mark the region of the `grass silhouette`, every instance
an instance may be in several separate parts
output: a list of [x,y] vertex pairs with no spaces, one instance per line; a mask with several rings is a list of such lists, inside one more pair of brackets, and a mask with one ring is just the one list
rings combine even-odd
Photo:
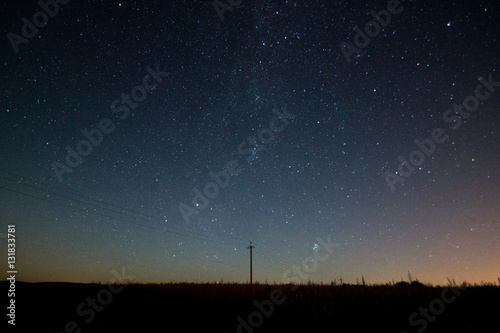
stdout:
[[[96,284],[52,283],[17,283],[16,304],[18,309],[16,321],[17,328],[51,332],[65,332],[66,325],[73,321],[77,326],[70,326],[75,333],[81,332],[140,331],[163,329],[167,330],[179,327],[188,331],[225,332],[239,332],[310,331],[328,327],[333,331],[363,332],[382,329],[386,332],[417,332],[417,328],[409,325],[409,316],[423,307],[427,307],[434,300],[440,298],[444,288],[460,288],[460,294],[440,315],[427,325],[425,332],[480,332],[495,324],[500,308],[500,287],[492,283],[471,284],[464,282],[459,285],[450,279],[447,286],[436,286],[415,281],[380,284],[369,284],[363,279],[361,284],[340,284],[334,281],[328,284],[309,282],[301,285],[256,283],[252,285],[236,283],[127,283],[121,293],[117,294],[111,302],[95,313],[95,319],[89,323],[84,322],[86,318],[75,311],[78,305],[95,296],[106,285]],[[238,317],[247,322],[248,316],[257,310],[255,303],[265,304],[274,290],[279,290],[285,302],[273,306],[272,315],[262,316],[263,320],[257,327],[239,325]]]

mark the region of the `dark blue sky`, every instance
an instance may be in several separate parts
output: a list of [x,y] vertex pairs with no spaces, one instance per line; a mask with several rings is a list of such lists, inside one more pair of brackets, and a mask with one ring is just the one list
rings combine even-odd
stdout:
[[[380,33],[373,23],[370,41],[355,35],[374,19],[370,11],[388,13],[387,1],[242,1],[240,7],[224,12],[222,21],[210,1],[71,1],[58,7],[32,37],[24,38],[22,28],[42,8],[33,0],[0,5],[3,14],[0,56],[0,215],[3,225],[16,224],[19,271],[18,279],[29,281],[108,281],[112,270],[123,267],[139,281],[246,281],[248,277],[248,241],[254,244],[254,280],[282,282],[283,273],[322,249],[318,236],[340,245],[306,277],[327,283],[334,278],[352,282],[363,274],[368,283],[404,279],[409,271],[423,282],[444,283],[447,277],[474,282],[495,280],[499,270],[500,211],[499,137],[500,113],[499,35],[500,9],[495,1],[402,1]],[[415,139],[427,143],[427,152],[416,153]],[[12,33],[29,41],[13,47]],[[437,128],[435,139],[447,137],[447,141],[428,143]],[[388,173],[395,179],[393,192],[386,178]],[[355,49],[347,61],[342,48]],[[187,225],[179,206],[191,221]],[[413,174],[403,174],[409,168],[415,169]]]

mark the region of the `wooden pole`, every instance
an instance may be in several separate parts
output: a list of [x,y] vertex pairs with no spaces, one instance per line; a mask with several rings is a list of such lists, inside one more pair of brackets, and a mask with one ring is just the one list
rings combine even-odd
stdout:
[[253,282],[252,271],[252,249],[255,247],[251,245],[253,244],[252,243],[250,240],[250,246],[246,247],[250,249],[250,282],[251,286]]

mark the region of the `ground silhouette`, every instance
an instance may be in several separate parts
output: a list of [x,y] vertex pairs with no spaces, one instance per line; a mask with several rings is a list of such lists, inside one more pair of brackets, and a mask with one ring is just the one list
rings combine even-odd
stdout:
[[[332,331],[363,332],[381,330],[385,332],[416,332],[425,326],[425,332],[480,332],[496,326],[500,305],[500,287],[494,285],[430,286],[415,281],[411,283],[403,282],[380,285],[352,285],[322,284],[288,285],[217,283],[196,284],[192,283],[136,284],[110,286],[98,284],[49,283],[17,283],[16,296],[16,328],[46,332],[82,332],[155,331],[161,328],[167,330],[181,327],[185,331],[210,332],[243,332],[310,331],[328,328]],[[430,320],[418,312],[430,308],[439,313],[435,316],[428,312]],[[412,326],[409,320],[410,316],[415,313]],[[444,303],[444,309],[439,308],[440,303]],[[453,290],[458,294],[455,298]]]

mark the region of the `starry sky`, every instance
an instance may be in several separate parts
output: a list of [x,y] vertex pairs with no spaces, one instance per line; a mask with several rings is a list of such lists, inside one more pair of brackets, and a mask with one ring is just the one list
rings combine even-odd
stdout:
[[[139,282],[186,281],[249,281],[249,241],[253,241],[253,281],[283,282],[283,272],[324,250],[318,236],[339,245],[302,280],[328,283],[334,279],[352,283],[363,276],[369,284],[407,279],[408,271],[422,282],[444,284],[447,278],[470,282],[495,281],[500,271],[500,61],[500,10],[497,1],[402,1],[398,4],[381,1],[288,1],[242,0],[238,7],[221,0],[216,9],[211,1],[69,1],[47,8],[51,15],[35,14],[43,10],[36,1],[1,2],[0,100],[0,243],[6,249],[7,224],[16,224],[18,281],[111,281],[112,271],[124,269]],[[419,152],[415,140],[428,143]],[[372,10],[385,27],[369,22],[375,20]],[[383,15],[393,5],[390,19]]]

